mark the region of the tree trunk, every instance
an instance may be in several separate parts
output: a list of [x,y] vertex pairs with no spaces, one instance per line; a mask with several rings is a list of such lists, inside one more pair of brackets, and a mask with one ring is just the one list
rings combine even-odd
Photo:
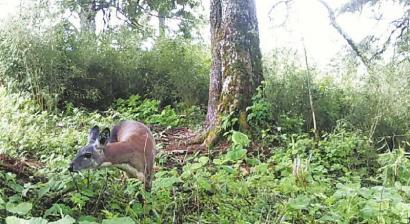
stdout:
[[208,108],[206,122],[207,130],[206,138],[204,142],[207,146],[212,146],[218,138],[221,133],[221,119],[223,115],[230,115],[238,118],[238,128],[242,131],[248,130],[247,117],[246,109],[251,103],[252,96],[263,79],[262,72],[261,55],[259,45],[259,34],[254,0],[211,0],[211,10],[210,19],[211,23],[212,65],[210,84]]
[[207,113],[205,125],[207,130],[211,128],[211,124],[212,125],[216,124],[217,108],[218,104],[222,86],[222,82],[221,77],[222,77],[221,46],[221,42],[223,37],[221,29],[222,13],[222,9],[221,0],[212,0],[210,8],[210,17],[211,37],[211,41],[212,61],[210,78],[209,93]]
[[159,36],[161,37],[165,37],[165,17],[161,11],[159,11],[158,14],[158,24]]
[[93,0],[93,1],[83,7],[81,7],[81,10],[79,14],[80,20],[81,30],[84,31],[90,31],[95,32],[96,30],[96,25],[95,18],[98,10],[97,9],[97,4],[95,0]]

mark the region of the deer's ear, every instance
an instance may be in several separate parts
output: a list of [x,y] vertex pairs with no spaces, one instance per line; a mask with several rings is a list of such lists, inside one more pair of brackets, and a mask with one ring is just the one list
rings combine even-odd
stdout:
[[105,145],[108,141],[110,137],[110,130],[109,128],[105,128],[100,134],[99,137],[99,142],[101,145]]
[[96,141],[99,136],[100,131],[98,126],[97,125],[95,126],[90,130],[88,138],[88,144],[92,144],[96,142]]

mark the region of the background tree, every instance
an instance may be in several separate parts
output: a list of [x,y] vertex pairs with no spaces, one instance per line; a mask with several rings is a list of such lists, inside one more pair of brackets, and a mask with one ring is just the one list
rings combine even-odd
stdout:
[[[360,13],[365,7],[373,9],[375,14],[374,18],[379,20],[379,19],[383,18],[382,4],[388,2],[401,5],[400,6],[404,9],[401,15],[398,15],[398,18],[390,22],[391,27],[387,36],[385,39],[369,34],[360,44],[362,48],[367,49],[369,55],[368,56],[369,60],[377,59],[381,58],[382,54],[390,47],[395,47],[395,56],[403,60],[408,58],[408,51],[410,31],[410,2],[405,0],[393,1],[369,0],[351,0],[345,4],[339,9],[337,9],[339,14],[348,13]],[[374,44],[379,40],[380,44]]]
[[263,79],[262,75],[261,54],[259,46],[259,33],[254,0],[235,1],[231,0],[211,0],[211,7],[210,17],[211,29],[212,63],[210,82],[208,109],[206,120],[206,130],[203,136],[205,139],[204,143],[209,146],[215,143],[222,130],[222,120],[225,118],[237,118],[237,129],[244,131],[248,129],[246,108],[251,104],[251,98]]
[[153,18],[158,19],[158,29],[160,34],[163,35],[167,27],[166,21],[167,19],[172,20],[178,24],[178,27],[183,36],[191,36],[190,31],[197,26],[201,18],[200,13],[196,12],[194,13],[195,8],[200,7],[200,1],[196,0],[186,0],[178,1],[174,0],[170,1],[155,0],[147,1],[140,1],[132,0],[128,1],[118,0],[78,0],[74,1],[60,0],[59,3],[61,8],[77,14],[80,19],[81,29],[84,30],[96,30],[96,20],[97,13],[101,12],[103,16],[104,28],[108,30],[110,22],[113,18],[121,20],[134,29],[146,29],[150,25],[146,22]]

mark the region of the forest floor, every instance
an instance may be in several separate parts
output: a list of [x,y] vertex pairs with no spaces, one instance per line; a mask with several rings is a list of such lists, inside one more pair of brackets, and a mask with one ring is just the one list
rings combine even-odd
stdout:
[[[24,158],[15,158],[4,154],[0,154],[0,170],[13,173],[17,175],[19,180],[28,181],[34,174],[36,169],[43,167],[43,164],[37,160]],[[38,177],[34,178],[38,180],[44,178]]]

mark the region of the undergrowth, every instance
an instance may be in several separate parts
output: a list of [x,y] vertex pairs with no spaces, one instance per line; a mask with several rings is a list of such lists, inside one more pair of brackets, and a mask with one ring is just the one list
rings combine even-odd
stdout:
[[[69,161],[86,140],[86,133],[92,125],[110,126],[118,120],[127,119],[140,120],[152,126],[173,127],[189,125],[194,126],[200,123],[199,109],[181,106],[176,110],[170,107],[160,108],[157,100],[144,100],[137,96],[133,96],[126,100],[117,100],[108,111],[91,113],[70,106],[59,114],[38,111],[35,105],[24,95],[8,94],[4,89],[0,90],[0,152],[19,158],[35,159],[43,164],[30,178],[23,178],[11,172],[0,172],[0,218],[7,223],[190,223],[198,222],[205,223],[408,223],[410,212],[409,162],[402,148],[383,154],[377,154],[365,135],[354,129],[346,122],[341,120],[333,131],[322,134],[318,142],[308,133],[301,132],[303,121],[296,117],[283,116],[274,128],[266,125],[266,105],[256,97],[254,105],[249,108],[249,121],[255,128],[260,127],[264,134],[252,142],[249,136],[233,130],[229,131],[229,147],[226,152],[212,151],[179,157],[162,151],[160,133],[153,133],[158,140],[157,166],[152,192],[143,192],[141,183],[137,180],[123,178],[119,170],[107,168],[83,172],[72,176],[67,169]],[[144,205],[139,202],[139,197],[144,197]]]

